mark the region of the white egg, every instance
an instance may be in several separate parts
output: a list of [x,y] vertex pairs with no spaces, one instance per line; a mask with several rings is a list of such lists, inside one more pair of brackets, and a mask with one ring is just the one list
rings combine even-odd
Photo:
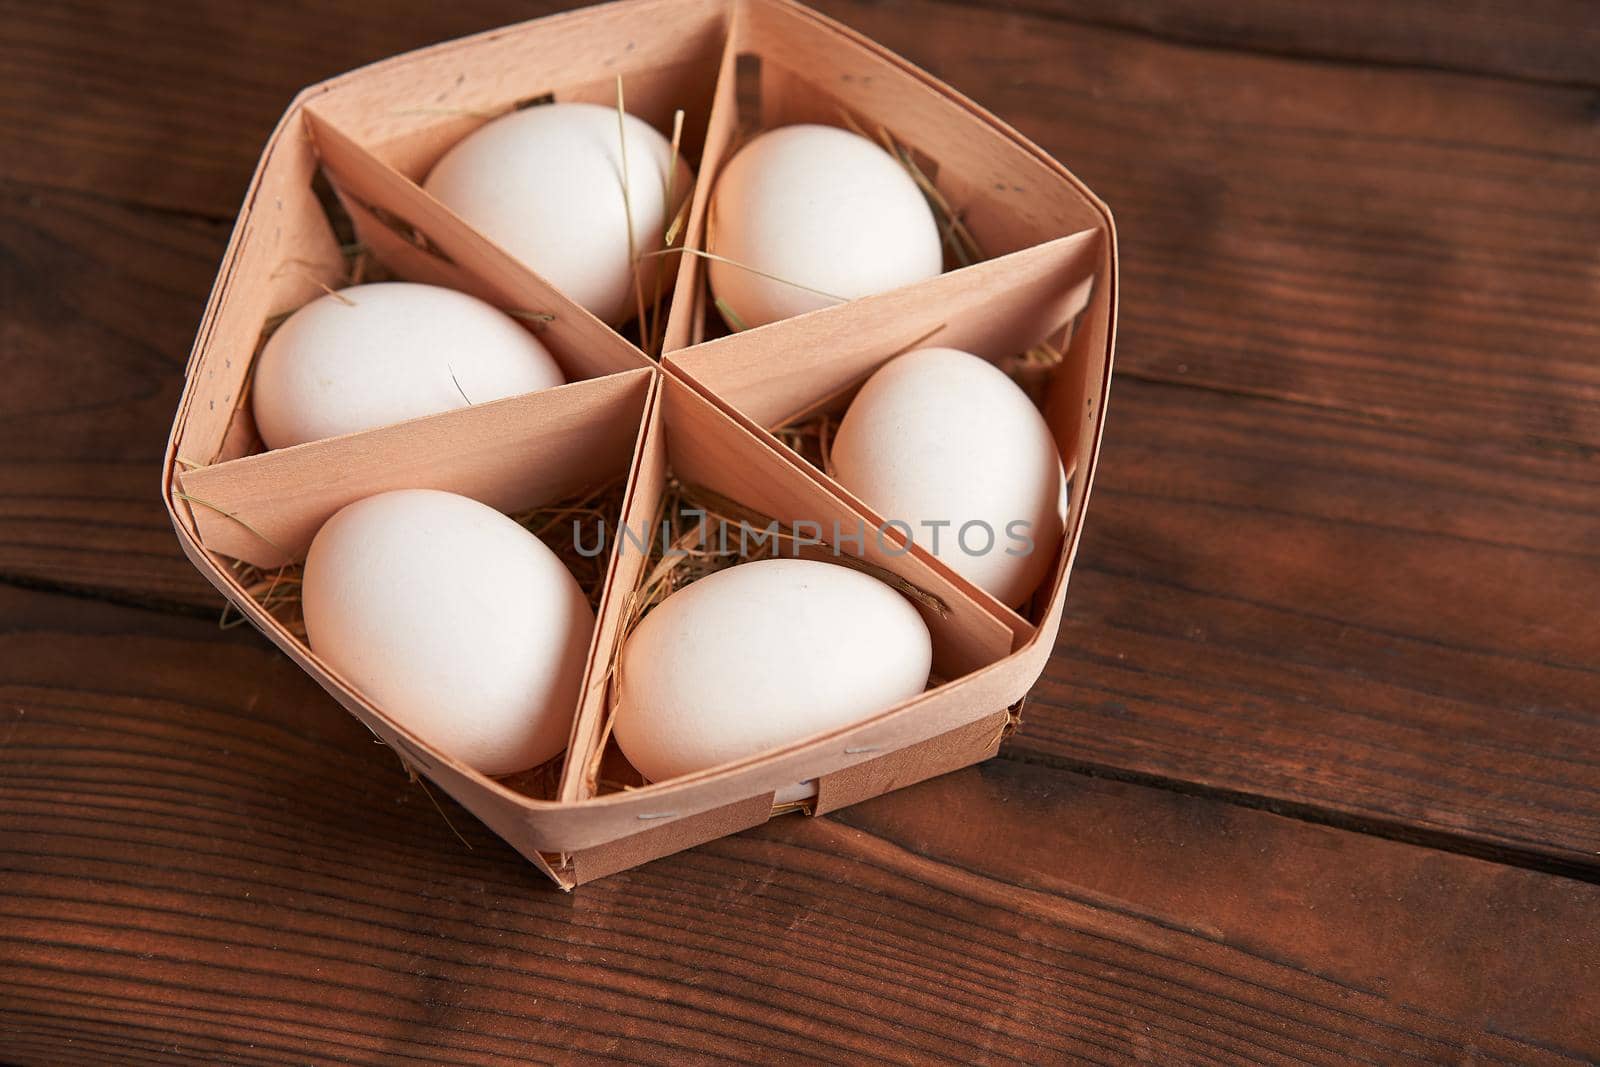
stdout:
[[[617,108],[585,103],[554,103],[522,109],[488,122],[450,149],[435,165],[424,183],[426,190],[493,242],[603,321],[615,326],[635,316],[636,302],[631,254],[661,250],[667,223],[690,190],[693,175],[680,156],[668,204],[667,176],[672,165],[671,143],[646,122],[627,114],[620,129]],[[673,256],[641,258],[640,274],[646,301],[652,299],[657,271],[672,268]],[[624,200],[624,162],[628,181]],[[631,215],[633,244],[628,241]]]
[[629,637],[622,652],[614,737],[632,765],[650,781],[661,781],[738,760],[866,719],[926,689],[931,663],[931,637],[924,621],[907,599],[879,580],[837,564],[794,559],[772,559],[742,564],[710,575],[674,593],[646,616]]
[[1063,528],[1064,472],[1050,428],[1027,396],[1002,370],[978,356],[951,348],[927,348],[896,357],[871,376],[853,400],[834,437],[830,454],[836,480],[890,522],[904,523],[900,528],[957,572],[1011,607],[1025,602],[1054,561]]
[[271,450],[565,384],[562,371],[546,347],[517,321],[481,300],[457,291],[429,285],[393,282],[356,286],[323,296],[295,311],[269,338],[255,367],[251,404],[260,437]]
[[468,497],[434,490],[399,490],[363,499],[340,510],[317,532],[304,565],[302,600],[308,640],[312,650],[395,720],[440,749],[490,776],[534,768],[559,753],[568,740],[595,614],[574,578],[552,551],[509,517]]
[[711,261],[708,270],[712,291],[740,321],[731,325],[751,328],[934,277],[942,271],[942,246],[937,222],[924,196],[904,167],[878,145],[850,131],[823,125],[794,125],[763,133],[744,146],[721,171],[712,195],[708,227],[708,251],[731,262]]

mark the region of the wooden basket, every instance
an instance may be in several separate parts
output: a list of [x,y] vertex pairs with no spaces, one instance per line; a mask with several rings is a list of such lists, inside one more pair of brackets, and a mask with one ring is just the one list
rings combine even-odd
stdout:
[[[164,464],[163,493],[185,553],[238,609],[385,742],[565,888],[768,820],[779,789],[814,780],[817,795],[804,809],[818,814],[991,756],[1053,648],[1092,481],[1112,361],[1117,279],[1114,227],[1108,210],[1065,169],[1004,124],[916,68],[842,26],[787,0],[627,0],[513,26],[390,59],[310,88],[296,98],[264,149],[200,327]],[[859,552],[944,601],[949,613],[929,616],[938,676],[952,679],[863,723],[728,766],[656,785],[606,792],[602,770],[622,758],[608,742],[608,688],[626,600],[642,578],[643,554],[613,545],[565,760],[538,796],[516,781],[490,779],[433,748],[390,719],[250,597],[232,569],[235,560],[271,567],[303,554],[318,526],[343,505],[388,488],[429,487],[462,492],[508,512],[537,506],[622,478],[621,522],[647,527],[672,475],[780,520],[879,526],[881,519],[770,432],[797,415],[844,403],[873,368],[922,338],[1000,360],[1044,341],[1065,355],[1039,384],[1039,397],[1072,481],[1066,536],[1052,572],[1022,613],[1001,604],[920,549],[888,551],[868,536]],[[698,176],[684,237],[691,248],[704,241],[708,195],[721,162],[755,130],[807,120],[882,132],[907,151],[956,209],[988,258],[916,285],[739,334],[715,337],[700,258],[684,255],[673,287],[660,365],[488,241],[420,188],[420,179],[447,148],[491,116],[549,99],[614,103],[620,74],[630,111],[666,131],[675,110],[685,110],[684,150]],[[263,453],[246,402],[251,365],[268,325],[346,278],[347,263],[319,185],[328,182],[364,245],[396,276],[463,289],[506,309],[554,315],[540,331],[571,384],[338,438]]]

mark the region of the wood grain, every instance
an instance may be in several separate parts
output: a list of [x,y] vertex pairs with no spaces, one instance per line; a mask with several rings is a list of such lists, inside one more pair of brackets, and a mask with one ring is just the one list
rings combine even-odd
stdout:
[[175,549],[175,539],[159,498],[159,461],[176,406],[188,350],[228,232],[219,224],[112,204],[93,197],[0,183],[0,371],[8,384],[0,399],[0,579],[185,609],[211,611],[218,597]]
[[[169,4],[68,0],[45,9],[11,0],[0,8],[11,33],[0,61],[0,138],[18,147],[0,162],[0,176],[87,191],[111,189],[140,204],[232,217],[264,136],[296,90],[323,78],[413,48],[563,9],[557,0],[508,5],[500,0],[473,0],[445,5],[410,0],[377,8],[350,2],[320,4],[314,13],[298,6],[270,5],[241,12],[195,0]],[[965,13],[958,4],[871,4],[858,0],[824,0],[820,8],[870,31],[921,64],[937,66],[953,46],[987,71],[982,80],[995,88],[1010,82],[1018,41],[1082,36],[1097,53],[1108,30],[1119,41],[1151,40],[1339,61],[1433,68],[1593,89],[1600,81],[1593,60],[1600,32],[1582,0],[1479,4],[1442,16],[1427,2],[1370,0],[1335,8],[1262,2],[1130,3],[1125,0],[986,0]],[[1060,59],[1029,69],[1031,76],[1061,77]],[[983,26],[980,38],[941,30],[957,22]],[[1042,108],[1003,111],[1012,117]],[[979,85],[964,85],[982,101]],[[931,19],[939,30],[919,31]]]
[[1600,473],[1551,455],[1516,454],[1487,441],[1468,446],[1336,413],[1128,380],[1121,383],[1061,638],[1015,749],[1308,805],[1354,817],[1452,835],[1593,871],[1600,844],[1600,725],[1592,593],[1600,581]]
[[[1592,915],[1600,888],[1193,799],[1004,761],[856,807],[843,820],[791,818],[565,895],[542,885],[517,857],[453,806],[445,808],[472,846],[466,850],[389,754],[290,666],[244,634],[220,633],[206,623],[22,592],[0,592],[0,655],[5,662],[0,874],[0,1042],[20,1061],[285,1060],[484,1062],[601,1057],[623,1062],[777,1061],[1032,1062],[1069,1056],[1090,1060],[1385,1062],[1471,1058],[1551,1062],[1600,1050],[1575,1007],[1600,974]],[[1505,1004],[1501,981],[1526,995]]]
[[[1161,925],[1176,924],[1185,932],[1299,969],[1428,1014],[1461,1020],[1493,1017],[1502,1035],[1541,1036],[1570,1051],[1592,1050],[1596,1027],[1585,1011],[1600,959],[1593,943],[1574,944],[1571,955],[1540,952],[1547,928],[1581,929],[1596,888],[1290,820],[1206,799],[1073,775],[1043,773],[1025,763],[999,759],[970,774],[946,776],[917,791],[894,793],[837,814],[837,820],[907,850],[1033,892],[1064,897]],[[998,846],[991,828],[998,824],[1018,828]],[[1454,961],[1446,968],[1427,962],[1441,951]]]
[[0,162],[0,177],[101,194],[142,205],[232,219],[266,137],[298,88],[401,51],[570,7],[545,1],[512,5],[492,0],[439,4],[416,0],[376,7],[354,3],[236,7],[193,0],[174,4],[73,0],[44,7],[17,0],[0,9],[7,28],[6,48],[0,51],[0,85],[5,87],[0,136],[11,148]]
[[1593,57],[1600,46],[1600,28],[1584,0],[1535,0],[1525,3],[1483,3],[1453,6],[1447,11],[1426,0],[1351,0],[1335,5],[1288,4],[1262,0],[1193,3],[1180,0],[973,0],[977,6],[1142,33],[1183,44],[1234,51],[1266,52],[1340,64],[1417,67],[1551,83],[1595,86],[1600,83]]
[[391,53],[566,6],[530,4],[114,5],[0,5],[0,504],[0,1059],[15,1063],[696,1061],[1219,1062],[1590,1061],[1600,1057],[1595,884],[1600,877],[1600,648],[1592,621],[1600,555],[1600,342],[1596,20],[1574,0],[1478,4],[1447,12],[1414,0],[1341,4],[824,0],[820,6],[947,79],[1060,156],[1117,211],[1126,269],[1119,364],[1103,465],[1057,654],[1001,761],[816,820],[788,818],[562,897],[443,797],[466,850],[391,755],[254,635],[213,627],[214,596],[178,553],[155,493],[157,465],[195,325],[261,141],[298,87]]

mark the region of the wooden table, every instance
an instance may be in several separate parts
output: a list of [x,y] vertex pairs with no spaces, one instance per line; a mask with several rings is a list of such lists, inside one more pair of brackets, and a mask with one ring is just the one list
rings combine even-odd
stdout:
[[157,497],[157,463],[196,322],[261,141],[297,87],[381,56],[562,7],[561,2],[59,3],[0,12],[0,964],[0,1059],[18,1063],[222,1061],[753,1061],[1550,1062],[1600,1058],[1600,20],[1582,0],[1511,0],[1446,8],[1414,0],[1345,3],[827,0],[822,6],[977,98],[1063,159],[1113,206],[1123,235],[1125,306],[1104,460],[1059,647],[1017,736],[988,764],[816,820],[792,817],[563,895],[456,807],[444,807],[463,844],[386,750],[261,638],[217,625],[219,600],[180,556]]

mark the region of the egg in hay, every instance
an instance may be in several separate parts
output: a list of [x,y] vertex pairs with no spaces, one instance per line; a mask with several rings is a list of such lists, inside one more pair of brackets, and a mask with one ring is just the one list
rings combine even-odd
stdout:
[[942,271],[943,253],[937,221],[921,190],[903,166],[878,145],[850,131],[823,125],[792,125],[762,133],[740,149],[722,169],[712,193],[707,231],[709,284],[715,296],[736,321],[729,325],[751,328],[934,277]]
[[513,317],[468,294],[436,286],[401,282],[382,282],[355,286],[321,296],[295,311],[271,335],[258,358],[251,390],[252,409],[259,435],[271,450],[565,384],[564,374],[549,350]]
[[908,600],[883,582],[845,566],[815,560],[778,558],[743,563],[708,575],[678,590],[647,614],[627,639],[621,654],[614,736],[625,757],[649,781],[658,782],[754,756],[827,731],[860,722],[926,689],[933,648],[927,624]]
[[890,523],[894,523],[957,572],[1010,607],[1027,600],[1055,559],[1064,527],[1065,475],[1050,427],[1025,393],[998,367],[977,355],[951,348],[925,348],[892,359],[869,378],[852,401],[832,440],[830,458],[836,480]]
[[[651,125],[614,107],[575,102],[546,104],[517,110],[486,123],[445,152],[428,174],[423,187],[471,226],[601,320],[615,327],[636,315],[637,300],[633,256],[662,249],[666,228],[691,189],[692,173],[668,140]],[[672,269],[676,256],[640,257],[640,291],[652,298],[658,271]]]
[[301,604],[310,648],[390,717],[449,755],[489,775],[511,774],[545,763],[566,745],[595,618],[584,592],[558,557],[534,535],[495,509],[464,496],[435,490],[398,490],[371,496],[344,507],[325,523],[312,542],[304,567]]

